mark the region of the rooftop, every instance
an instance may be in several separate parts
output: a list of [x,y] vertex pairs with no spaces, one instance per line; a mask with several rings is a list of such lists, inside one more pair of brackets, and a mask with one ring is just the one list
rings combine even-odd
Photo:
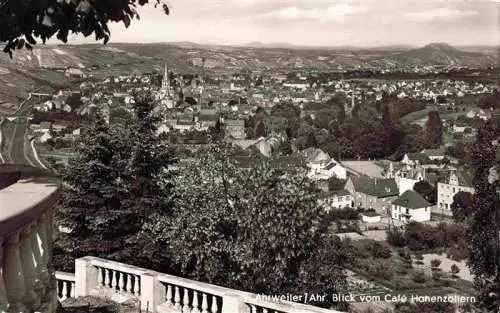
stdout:
[[432,205],[419,194],[416,192],[412,190],[407,190],[398,198],[392,202],[392,204],[407,208],[414,209],[415,209],[423,208],[428,207]]

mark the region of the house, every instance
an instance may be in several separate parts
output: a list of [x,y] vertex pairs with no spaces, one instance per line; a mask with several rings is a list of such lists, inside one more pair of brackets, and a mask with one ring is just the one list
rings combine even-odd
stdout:
[[72,68],[70,68],[66,70],[65,74],[67,77],[74,78],[85,78],[86,76],[82,70],[80,69]]
[[365,211],[360,214],[361,218],[361,221],[365,223],[379,223],[381,220],[381,215],[373,211]]
[[353,199],[350,193],[346,190],[334,190],[336,191],[331,191],[323,193],[320,197],[319,201],[325,206],[325,210],[329,211],[330,209],[335,208],[341,208],[352,207],[353,203]]
[[[309,177],[316,180],[327,180],[333,177],[336,177],[340,179],[347,179],[347,172],[346,168],[339,163],[332,159],[322,168],[317,169],[309,171]],[[310,166],[309,162],[307,166]]]
[[401,161],[402,164],[414,167],[419,166],[432,164],[433,163],[431,159],[426,154],[422,153],[406,153]]
[[440,161],[444,159],[445,157],[445,153],[443,149],[439,148],[437,149],[424,149],[421,153],[426,155],[430,158],[429,159],[434,161],[435,160]]
[[236,119],[238,120],[224,120],[224,122],[225,132],[227,136],[231,136],[236,139],[243,139],[246,137],[245,128],[245,124],[244,120]]
[[371,178],[367,176],[361,176],[357,177],[350,177],[347,182],[345,188],[353,197],[354,206],[365,208],[370,208],[374,209],[379,213],[385,215],[389,209],[392,201],[396,199],[399,194],[399,191],[395,179],[389,179]]
[[320,149],[311,147],[306,149],[301,152],[312,171],[318,171],[324,168],[328,163],[331,159],[329,155]]
[[404,222],[408,222],[413,221],[419,222],[430,221],[431,217],[431,204],[426,200],[422,196],[416,192],[412,190],[407,190],[400,196],[392,202],[391,211],[391,218],[397,220]]
[[445,215],[452,215],[451,206],[453,202],[453,198],[458,192],[462,191],[472,193],[474,193],[471,174],[455,170],[450,170],[450,172],[446,174],[438,181],[437,186],[437,203],[439,212]]

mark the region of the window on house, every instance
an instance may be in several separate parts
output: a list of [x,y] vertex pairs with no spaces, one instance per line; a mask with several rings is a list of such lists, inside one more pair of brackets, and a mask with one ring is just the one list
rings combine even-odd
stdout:
[[453,187],[453,193],[457,192],[456,191],[455,187],[454,189]]

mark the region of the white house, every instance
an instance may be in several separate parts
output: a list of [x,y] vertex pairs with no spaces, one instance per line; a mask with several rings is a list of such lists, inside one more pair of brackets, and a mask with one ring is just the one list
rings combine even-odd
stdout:
[[391,211],[391,215],[392,219],[398,220],[404,222],[416,221],[419,222],[430,221],[431,217],[431,204],[426,200],[422,196],[416,192],[411,190],[407,190],[400,196],[392,202]]

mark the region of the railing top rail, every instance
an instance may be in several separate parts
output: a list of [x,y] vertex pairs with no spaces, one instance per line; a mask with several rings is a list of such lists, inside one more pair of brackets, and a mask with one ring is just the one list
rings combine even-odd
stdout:
[[15,166],[10,165],[8,166],[0,166],[0,175],[12,175],[19,171],[19,179],[11,184],[0,190],[0,237],[16,232],[36,219],[41,217],[46,210],[52,208],[59,197],[59,192],[58,187],[50,177],[45,175],[43,171],[38,171],[33,167],[30,171],[20,170],[14,170]]
[[94,257],[85,257],[84,259],[90,260],[93,266],[95,266],[112,270],[129,274],[140,275],[148,273],[156,273],[156,272],[142,268],[131,265],[126,264],[108,260],[98,258]]
[[56,270],[55,275],[56,279],[59,280],[69,281],[74,282],[75,280],[75,275],[74,273],[70,273],[57,271]]
[[234,290],[229,288],[224,287],[192,280],[170,275],[166,274],[161,274],[160,272],[159,277],[159,281],[163,283],[170,284],[176,286],[183,287],[209,294],[222,297],[224,295],[230,292],[234,292]]

